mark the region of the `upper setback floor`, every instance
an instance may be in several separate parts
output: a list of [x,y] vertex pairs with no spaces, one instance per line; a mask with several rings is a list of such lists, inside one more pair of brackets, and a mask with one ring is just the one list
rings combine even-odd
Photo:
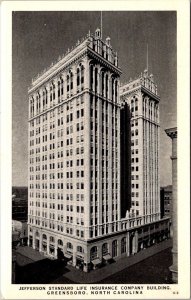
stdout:
[[66,55],[48,69],[34,79],[31,86],[28,91],[29,95],[29,119],[62,102],[67,100],[85,90],[91,91],[105,98],[115,102],[119,102],[119,78],[121,71],[118,66],[118,60],[117,55],[113,50],[110,42],[110,38],[107,38],[105,42],[101,41],[100,32],[98,28],[93,36],[89,34],[82,42],[78,42],[75,48],[67,53]]

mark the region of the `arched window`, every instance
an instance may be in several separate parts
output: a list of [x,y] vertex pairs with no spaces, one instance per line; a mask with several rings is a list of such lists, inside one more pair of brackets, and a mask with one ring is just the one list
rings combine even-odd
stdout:
[[47,238],[46,234],[43,234],[42,238],[45,240],[47,240]]
[[51,84],[50,89],[50,105],[52,105],[53,95],[53,86]]
[[41,95],[38,91],[38,95],[39,107],[39,111],[40,113],[41,103]]
[[101,93],[103,97],[104,95],[104,89],[105,85],[104,80],[104,73],[102,70],[101,77]]
[[55,84],[53,82],[52,86],[53,90],[53,101],[55,98]]
[[121,244],[121,254],[126,253],[126,237],[124,237],[123,239],[122,237]]
[[62,77],[61,79],[61,95],[65,94],[64,93],[64,81]]
[[38,93],[36,96],[36,112],[38,113],[39,106],[37,105],[39,104],[38,101]]
[[45,90],[43,90],[43,110],[45,107],[46,99]]
[[90,253],[90,259],[93,260],[93,259],[97,258],[98,254],[97,253],[98,249],[97,251],[97,246],[95,246],[91,248]]
[[92,91],[93,87],[93,65],[90,65],[90,88]]
[[72,91],[73,88],[73,73],[71,71],[70,76],[70,87]]
[[102,246],[102,256],[106,255],[107,253],[108,255],[108,243],[104,243]]
[[84,66],[82,64],[81,69],[81,84],[85,83],[84,82]]
[[69,78],[70,78],[68,73],[67,78],[67,92],[69,92],[70,87],[69,82]]
[[46,106],[48,102],[48,93],[46,87],[45,89],[45,102]]
[[115,100],[117,103],[118,90],[118,83],[116,79],[115,84]]
[[138,111],[138,99],[136,97],[135,102],[135,111]]
[[80,82],[80,70],[81,69],[77,68],[77,86],[79,86]]
[[108,98],[108,74],[106,74],[106,88],[105,86],[106,90],[106,98]]
[[112,76],[112,83],[111,90],[112,96],[112,100],[114,100],[114,78]]
[[84,253],[84,251],[83,247],[79,246],[77,246],[77,252]]
[[95,92],[97,92],[98,84],[98,70],[99,69],[95,68]]
[[39,237],[39,233],[40,232],[36,231],[36,237]]
[[32,117],[34,113],[34,99],[32,98],[30,102],[30,117]]
[[114,240],[112,243],[112,257],[116,257],[117,255],[117,240]]
[[58,98],[59,98],[61,93],[59,92],[61,92],[60,89],[60,81],[58,81]]
[[63,246],[63,241],[60,239],[58,239],[58,244],[59,246]]

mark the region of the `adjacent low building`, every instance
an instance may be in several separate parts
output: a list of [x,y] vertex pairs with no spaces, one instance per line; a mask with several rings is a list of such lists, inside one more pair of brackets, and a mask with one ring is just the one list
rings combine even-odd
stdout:
[[172,217],[172,185],[167,185],[169,186],[161,187],[160,191],[161,207],[161,218],[166,217]]
[[12,219],[15,220],[23,222],[27,222],[28,216],[28,187],[22,187],[18,186],[20,187],[13,187],[12,190]]

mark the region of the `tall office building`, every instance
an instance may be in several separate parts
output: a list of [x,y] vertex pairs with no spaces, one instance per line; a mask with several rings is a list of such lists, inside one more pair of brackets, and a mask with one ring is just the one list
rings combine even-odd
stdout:
[[[120,87],[120,96],[122,113],[122,124],[121,143],[126,146],[122,148],[123,154],[122,156],[127,158],[121,166],[122,178],[121,186],[122,184],[122,203],[126,203],[126,205],[129,209],[129,217],[136,215],[137,216],[144,216],[144,223],[159,220],[160,216],[160,199],[159,170],[159,103],[160,99],[157,92],[157,87],[153,80],[153,75],[148,76],[148,72],[146,69],[141,76]],[[128,178],[128,186],[124,175],[129,165],[129,161],[131,166],[131,171],[127,174],[126,178]],[[129,191],[131,191],[131,197],[128,195]]]
[[[120,130],[119,79],[120,72],[117,55],[113,50],[108,37],[104,43],[101,39],[101,31],[97,29],[94,36],[90,34],[72,50],[46,71],[35,79],[29,89],[29,213],[28,217],[29,231],[29,244],[49,255],[57,255],[57,245],[64,248],[64,252],[69,254],[78,253],[80,259],[87,250],[87,241],[97,237],[116,232],[120,229]],[[91,259],[97,256],[96,247],[91,253]]]
[[[119,95],[119,80],[121,71],[118,65],[118,58],[111,45],[110,38],[102,41],[101,33],[98,28],[93,36],[89,34],[70,51],[36,78],[29,89],[29,171],[28,244],[46,255],[56,258],[61,252],[75,266],[81,267],[86,271],[110,259],[133,254],[160,239],[168,235],[168,221],[153,223],[159,217],[158,148],[158,136],[159,118],[158,105],[159,99],[153,80],[145,75],[133,83],[136,87],[132,87],[129,96],[127,91],[131,85],[123,87],[121,101]],[[129,153],[129,140],[132,144],[132,157]],[[132,181],[132,201],[129,187]],[[128,126],[132,123],[132,137]],[[131,116],[128,110],[131,106]]]

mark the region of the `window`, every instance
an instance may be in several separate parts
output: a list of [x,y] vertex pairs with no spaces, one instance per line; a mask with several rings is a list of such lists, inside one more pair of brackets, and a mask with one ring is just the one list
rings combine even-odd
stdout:
[[84,253],[84,249],[80,246],[77,246],[77,252]]
[[126,237],[122,238],[121,243],[121,254],[125,253],[126,251],[126,238],[124,238]]
[[73,246],[69,241],[67,244],[67,249],[73,250]]
[[93,260],[98,257],[97,250],[97,246],[95,246],[91,248],[90,253],[90,259]]
[[116,257],[117,255],[117,240],[114,240],[112,243],[112,257]]
[[107,253],[108,255],[108,243],[104,243],[102,246],[102,256],[106,255]]

